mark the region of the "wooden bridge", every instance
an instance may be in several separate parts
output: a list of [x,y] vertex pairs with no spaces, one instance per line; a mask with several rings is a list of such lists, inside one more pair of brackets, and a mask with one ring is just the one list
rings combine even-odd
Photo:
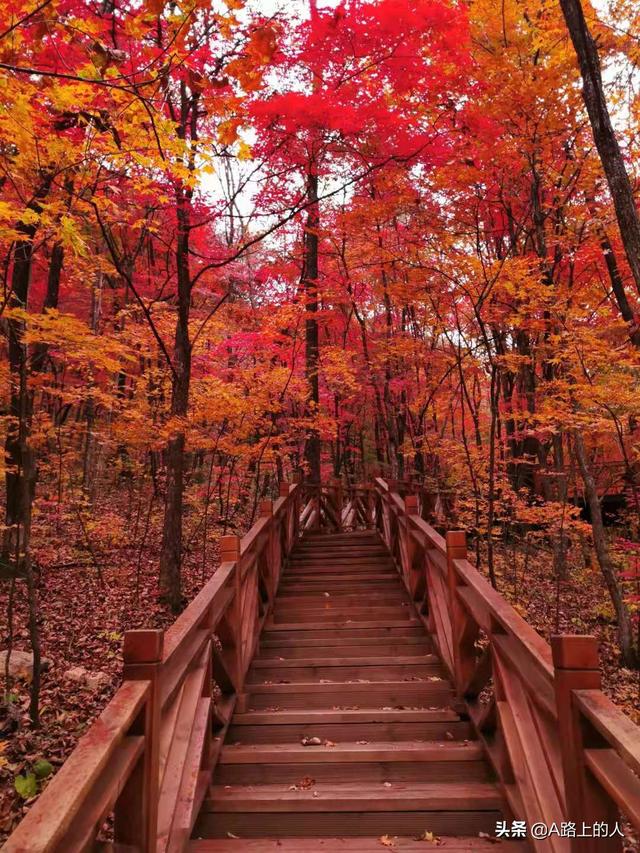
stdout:
[[330,851],[425,850],[431,837],[442,836],[444,848],[460,852],[488,849],[498,821],[577,827],[576,838],[553,832],[547,840],[507,840],[501,848],[559,853],[612,853],[624,847],[620,834],[586,838],[580,829],[603,821],[613,830],[622,815],[640,825],[640,731],[602,693],[595,639],[581,636],[555,636],[550,647],[466,560],[464,533],[451,531],[443,538],[427,521],[429,500],[399,493],[397,485],[380,479],[369,485],[350,489],[282,484],[279,500],[261,504],[261,517],[244,538],[224,537],[221,567],[169,631],[133,630],[124,637],[124,683],[5,845],[4,851],[212,851]]

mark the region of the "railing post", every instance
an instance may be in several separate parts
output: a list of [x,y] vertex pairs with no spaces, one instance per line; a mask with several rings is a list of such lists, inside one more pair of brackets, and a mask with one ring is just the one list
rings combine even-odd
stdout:
[[114,834],[116,843],[134,846],[145,853],[155,852],[157,844],[159,787],[159,753],[161,714],[160,674],[163,651],[163,631],[158,629],[139,629],[125,632],[123,647],[124,670],[122,679],[135,681],[144,680],[150,682],[150,695],[144,711],[144,718],[133,727],[144,735],[144,756],[138,770],[132,773],[114,808]]
[[259,518],[270,518],[267,555],[269,594],[269,604],[271,604],[277,587],[279,568],[276,552],[276,529],[273,520],[273,501],[269,500],[262,500],[259,504]]
[[[617,808],[591,776],[585,765],[585,725],[573,700],[573,690],[601,690],[601,675],[599,666],[598,645],[595,636],[557,635],[550,637],[555,674],[554,678],[559,737],[563,765],[566,819],[576,824],[578,837],[583,824],[590,826],[597,822],[604,822],[613,828],[620,819]],[[571,853],[616,853],[622,849],[621,840],[618,836],[607,838],[591,838],[583,836],[571,839]]]
[[457,594],[458,580],[453,561],[466,559],[467,555],[466,536],[465,531],[453,530],[446,532],[447,582],[449,597],[449,611],[452,637],[453,673],[456,690],[459,696],[463,688],[464,670],[462,645],[464,641],[464,615]]
[[[292,548],[296,533],[295,528],[291,526],[289,519],[289,514],[284,518],[285,546],[285,554],[280,555],[283,559]],[[279,481],[279,497],[288,497],[293,485],[286,481]]]
[[403,521],[399,531],[404,535],[404,548],[407,565],[403,569],[405,577],[405,582],[409,588],[413,601],[421,601],[424,597],[426,585],[426,565],[423,560],[420,572],[416,578],[414,563],[416,547],[410,531],[410,516],[418,515],[418,497],[414,494],[404,496],[405,513]]
[[244,680],[244,652],[242,638],[242,599],[241,595],[242,585],[240,555],[241,538],[236,535],[227,535],[220,538],[220,557],[221,563],[230,562],[235,562],[236,566],[234,574],[234,599],[231,608],[230,630],[232,634],[234,647],[234,662],[233,662],[235,686],[239,702],[241,697]]
[[414,494],[411,495],[407,495],[404,499],[405,511],[407,515],[418,515],[418,496]]

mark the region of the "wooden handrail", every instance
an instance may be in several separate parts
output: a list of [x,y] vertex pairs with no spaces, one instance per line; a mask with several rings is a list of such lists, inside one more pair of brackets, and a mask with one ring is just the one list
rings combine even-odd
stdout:
[[417,512],[419,497],[408,494],[403,498],[391,483],[379,478],[375,482],[375,524],[386,543],[416,607],[456,687],[460,709],[467,714],[484,745],[514,816],[531,826],[534,822],[576,824],[576,838],[555,835],[533,845],[538,850],[578,853],[613,853],[623,849],[619,833],[607,838],[581,836],[580,828],[602,821],[614,831],[622,813],[640,829],[640,729],[602,693],[596,640],[591,637],[558,636],[549,645],[466,559],[464,533],[452,530],[444,538]]
[[234,708],[243,702],[244,681],[262,626],[273,604],[282,565],[298,538],[302,486],[282,484],[278,501],[261,503],[261,516],[244,538],[226,536],[221,544],[222,564],[168,631],[138,630],[124,634],[124,683],[2,848],[7,853],[67,853],[93,848],[107,817],[112,813],[115,844],[146,853],[185,849]]

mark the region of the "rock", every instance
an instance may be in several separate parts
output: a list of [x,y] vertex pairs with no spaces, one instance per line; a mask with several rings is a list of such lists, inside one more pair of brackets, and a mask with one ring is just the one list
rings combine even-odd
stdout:
[[65,672],[63,677],[66,680],[72,681],[79,684],[85,684],[87,680],[89,674],[85,668],[80,666],[69,669]]
[[[9,658],[9,676],[16,678],[24,678],[30,680],[33,676],[33,653],[17,649],[12,649]],[[0,675],[4,675],[8,650],[0,651]],[[45,671],[49,669],[51,664],[50,660],[46,658],[41,658],[41,670]]]
[[89,673],[86,678],[86,686],[91,690],[100,690],[111,683],[111,678],[107,673],[100,671],[97,672]]

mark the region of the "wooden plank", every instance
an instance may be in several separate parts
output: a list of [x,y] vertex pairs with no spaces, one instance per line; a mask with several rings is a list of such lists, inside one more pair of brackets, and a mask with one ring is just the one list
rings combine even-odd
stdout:
[[420,682],[393,682],[345,683],[326,685],[310,683],[302,683],[279,685],[252,685],[248,702],[250,710],[265,710],[273,707],[290,709],[339,707],[380,708],[386,707],[399,708],[425,708],[441,706],[449,702],[453,695],[449,682],[443,681],[438,683]]
[[186,673],[196,659],[201,657],[204,650],[211,641],[211,631],[205,627],[191,630],[185,635],[185,639],[180,646],[175,649],[173,654],[163,661],[161,674],[160,689],[161,704],[163,709],[170,700],[176,690],[180,688]]
[[430,811],[445,811],[459,808],[462,804],[466,810],[480,809],[485,810],[500,809],[501,799],[494,784],[476,782],[470,783],[424,784],[412,782],[408,784],[398,783],[390,785],[348,785],[334,784],[325,788],[291,790],[284,784],[263,785],[254,788],[241,786],[228,788],[213,785],[205,807],[217,812],[258,812],[262,813],[285,812],[347,812],[360,811],[381,812],[425,810]]
[[[188,848],[189,853],[272,853],[340,853],[371,853],[385,850],[378,836],[348,838],[342,837],[309,838],[303,837],[294,838],[227,839],[203,839],[191,841]],[[466,838],[447,836],[436,846],[449,853],[480,853],[486,852],[496,853],[496,841],[477,837]],[[424,853],[428,846],[425,842],[414,838],[394,836],[391,850],[406,853]],[[502,840],[497,849],[502,853],[524,853],[530,849],[525,842]]]
[[[322,836],[328,831],[346,836],[361,836],[368,835],[378,838],[382,836],[407,835],[418,836],[427,827],[437,835],[442,836],[463,833],[477,836],[480,831],[489,835],[495,831],[496,821],[502,816],[499,810],[475,810],[471,808],[465,810],[435,811],[425,810],[373,812],[363,810],[327,812],[288,812],[284,820],[282,812],[236,813],[212,813],[203,811],[196,827],[196,832],[205,833],[211,837],[228,837],[229,832],[238,838],[258,838],[266,836],[292,837],[307,836]],[[386,850],[378,841],[374,852]]]
[[215,780],[218,785],[241,786],[245,785],[256,786],[278,783],[289,786],[299,784],[301,780],[312,779],[315,789],[338,783],[342,784],[365,785],[377,784],[386,787],[383,783],[414,784],[433,784],[456,783],[462,779],[466,782],[492,782],[491,770],[483,759],[463,762],[455,761],[439,761],[435,760],[426,762],[404,761],[360,761],[342,762],[338,761],[295,763],[277,763],[219,764],[216,770]]
[[492,616],[508,635],[514,638],[528,654],[534,664],[546,678],[553,679],[553,667],[550,647],[546,642],[480,574],[467,560],[454,560],[453,565],[456,573],[463,583],[477,592],[485,602]]
[[220,764],[253,764],[258,763],[285,764],[371,762],[463,762],[478,761],[482,756],[482,749],[477,743],[440,741],[432,743],[406,740],[400,743],[391,742],[357,743],[335,743],[334,745],[304,746],[300,743],[253,744],[230,745],[223,748],[220,760]]
[[309,722],[286,724],[275,722],[264,722],[256,725],[246,724],[238,725],[234,722],[230,728],[227,741],[234,744],[300,742],[302,737],[316,737],[336,743],[353,743],[363,740],[370,742],[388,741],[399,742],[418,740],[425,742],[438,740],[446,742],[467,740],[472,737],[472,729],[468,722],[446,717],[444,709],[439,720],[437,712],[426,712],[434,714],[433,719],[424,721],[367,721],[354,720],[343,722],[338,720],[326,722]]
[[[378,655],[369,655],[360,657],[318,656],[313,657],[290,659],[280,659],[276,661],[261,658],[254,660],[253,665],[255,670],[271,669],[275,666],[284,670],[294,667],[346,667],[355,666],[362,668],[386,667],[390,664],[389,657]],[[423,654],[411,655],[407,653],[406,655],[396,655],[391,662],[393,666],[412,666],[439,665],[439,659],[433,654]],[[341,644],[334,648],[343,649]]]
[[518,673],[520,678],[527,686],[527,692],[531,697],[553,720],[556,716],[556,708],[553,687],[553,681],[539,665],[539,660],[531,654],[529,649],[518,642],[517,638],[507,635],[494,634],[491,639],[494,649],[509,665],[514,673]]
[[[172,824],[165,849],[171,853],[179,853],[183,850],[190,836],[207,788],[207,778],[202,779],[205,743],[210,730],[211,710],[211,698],[205,696],[199,700],[194,717],[190,740],[186,751],[181,782]],[[211,767],[204,771],[205,777],[210,777]]]
[[[110,762],[109,773],[98,778],[88,794],[79,813],[64,838],[64,850],[81,850],[90,849],[96,836],[123,789],[125,780],[129,778],[137,762],[141,759],[144,748],[144,736],[127,736],[120,745]],[[116,785],[111,784],[114,778],[118,780]]]
[[174,730],[171,738],[160,792],[158,812],[158,848],[164,850],[169,843],[171,829],[177,804],[179,800],[185,766],[197,719],[197,710],[203,694],[205,676],[208,670],[206,660],[208,648],[205,648],[196,664],[188,673],[182,687],[179,712],[176,717]]
[[334,629],[348,629],[352,628],[356,630],[386,628],[400,628],[415,627],[422,630],[421,622],[417,618],[399,619],[386,618],[379,620],[359,620],[355,622],[351,620],[329,620],[322,622],[289,623],[281,622],[277,623],[269,622],[265,627],[269,633],[299,631],[307,632],[312,631],[330,631],[334,634]]
[[274,711],[250,711],[235,715],[232,726],[257,725],[280,725],[364,722],[371,723],[410,722],[425,723],[432,721],[455,721],[460,718],[449,706],[435,709],[390,708],[368,709],[309,709],[301,710],[295,709]]
[[186,609],[166,632],[164,638],[163,662],[168,663],[178,649],[182,647],[189,639],[192,633],[197,631],[208,610],[212,607],[212,625],[216,623],[222,614],[228,602],[226,591],[227,586],[232,580],[235,564],[227,562],[221,564],[215,573]]
[[613,748],[585,749],[585,758],[587,766],[593,775],[607,792],[627,818],[633,823],[636,828],[640,828],[640,780]]
[[576,703],[581,711],[597,730],[615,750],[626,764],[636,775],[640,776],[640,737],[638,727],[600,690],[576,690],[573,695]]
[[[509,672],[499,663],[501,684],[510,707],[511,716],[515,729],[513,734],[518,736],[519,746],[512,745],[518,752],[523,761],[517,771],[514,764],[516,776],[521,772],[526,773],[529,781],[529,788],[533,793],[537,801],[535,813],[527,813],[527,818],[530,824],[540,820],[547,825],[555,823],[559,826],[565,818],[558,797],[558,789],[550,772],[551,762],[547,762],[544,752],[544,744],[540,739],[529,697],[520,680],[521,673]],[[550,839],[553,849],[568,851],[570,845],[567,839],[555,839]]]

